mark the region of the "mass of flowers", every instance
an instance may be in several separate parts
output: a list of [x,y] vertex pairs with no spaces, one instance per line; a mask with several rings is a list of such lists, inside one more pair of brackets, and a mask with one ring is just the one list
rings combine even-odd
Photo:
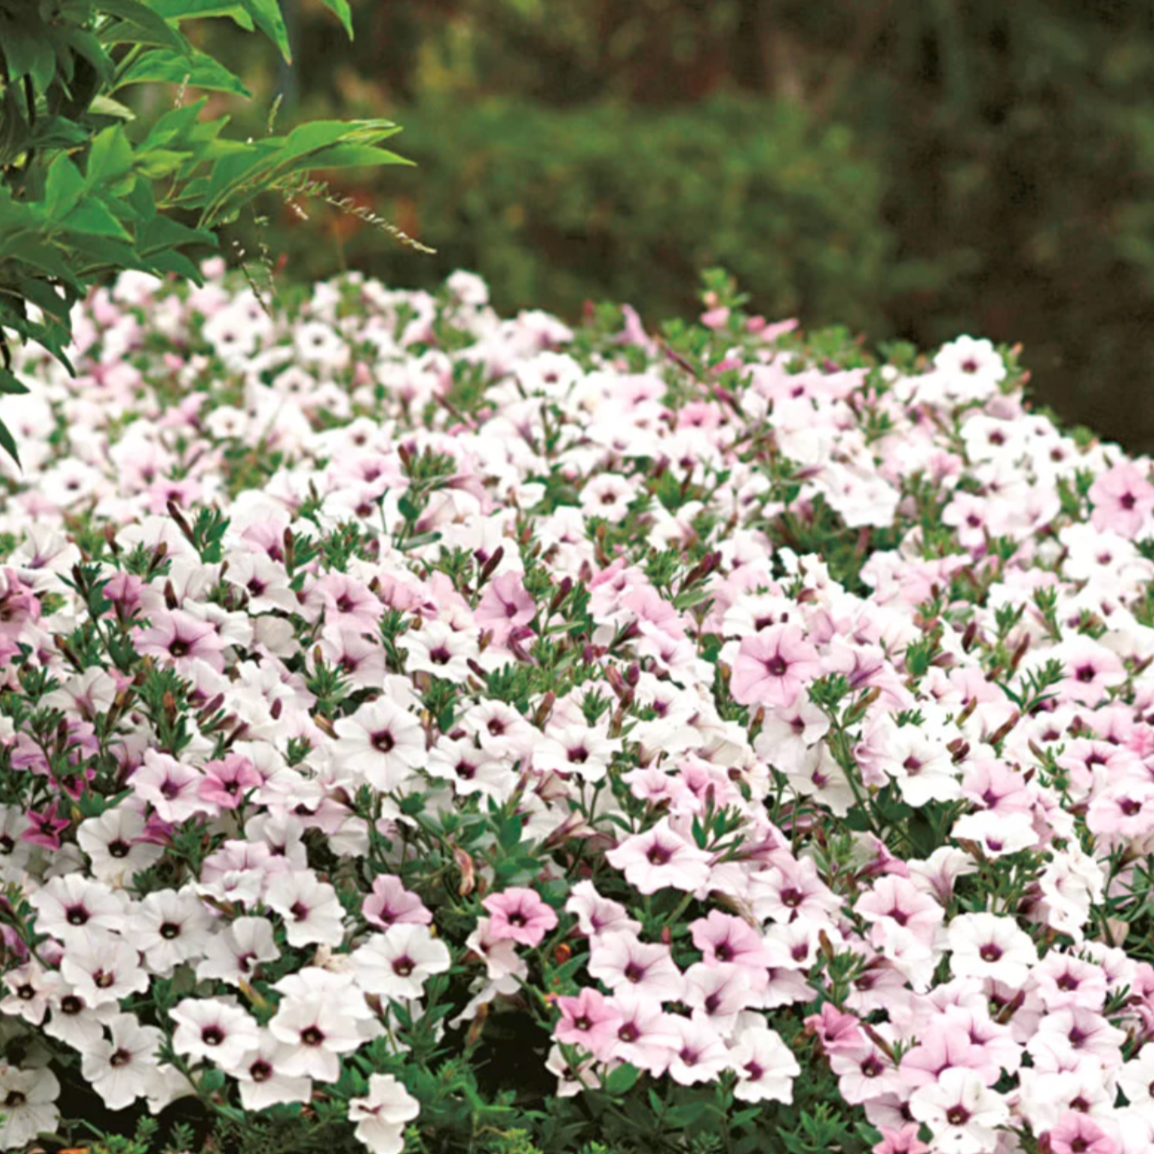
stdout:
[[575,329],[539,311],[501,320],[475,275],[455,273],[437,294],[394,291],[353,274],[269,302],[210,262],[198,289],[127,274],[76,311],[73,376],[27,349],[17,367],[29,393],[2,400],[22,458],[0,469],[0,1149],[372,1154],[754,1154],[1145,1154],[1154,1149],[1154,496],[1150,465],[1028,407],[1016,351],[964,336],[927,357],[898,344],[877,360],[840,330],[809,333],[750,314],[725,274],[709,274],[701,322],[648,331],[630,308],[595,306]]

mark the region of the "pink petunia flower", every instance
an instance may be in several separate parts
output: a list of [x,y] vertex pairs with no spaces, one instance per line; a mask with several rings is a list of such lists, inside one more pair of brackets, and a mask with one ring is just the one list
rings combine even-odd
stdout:
[[547,932],[558,925],[557,913],[532,890],[524,887],[511,887],[498,894],[490,895],[481,903],[491,916],[490,933],[498,939],[506,938],[529,947],[534,947],[542,940]]
[[733,668],[731,690],[734,700],[742,704],[760,704],[791,708],[807,683],[820,675],[821,665],[816,648],[805,640],[800,625],[786,623],[773,626],[741,641]]
[[1154,487],[1148,479],[1147,471],[1133,461],[1124,461],[1098,476],[1087,494],[1093,506],[1091,517],[1091,526],[1100,531],[1111,531],[1128,538],[1136,536],[1146,518],[1154,508]]
[[554,1038],[561,1044],[579,1045],[597,1057],[607,1057],[617,1039],[617,1033],[622,1023],[622,1013],[595,988],[587,987],[576,996],[562,996],[556,1000],[562,1016],[554,1028]]

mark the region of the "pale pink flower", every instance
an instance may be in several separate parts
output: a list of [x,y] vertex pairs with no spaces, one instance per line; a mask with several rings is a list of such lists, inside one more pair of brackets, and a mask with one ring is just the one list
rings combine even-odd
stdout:
[[434,918],[418,896],[405,889],[399,877],[383,874],[374,879],[370,893],[362,903],[362,914],[366,921],[381,928],[387,928],[395,924],[415,923],[429,925]]
[[562,996],[557,999],[557,1005],[561,1012],[561,1017],[554,1027],[554,1038],[558,1043],[579,1045],[601,1059],[608,1056],[617,1038],[617,1032],[623,1021],[621,1013],[615,1005],[594,988],[586,987],[576,996]]
[[1066,1110],[1057,1125],[1040,1137],[1039,1149],[1051,1154],[1119,1154],[1119,1145],[1095,1119],[1084,1113],[1074,1110]]
[[820,676],[821,666],[817,650],[805,640],[801,627],[791,622],[773,626],[741,641],[734,664],[730,687],[734,700],[742,704],[761,704],[792,708],[806,683]]
[[1114,532],[1126,538],[1133,538],[1140,530],[1146,518],[1154,508],[1154,487],[1148,479],[1148,471],[1133,461],[1123,461],[1098,476],[1090,488],[1088,495],[1092,505],[1091,524],[1096,530]]
[[499,893],[489,896],[481,903],[491,916],[490,923],[490,934],[498,939],[507,938],[529,947],[535,947],[558,923],[557,914],[549,904],[543,901],[535,891],[522,887],[511,887]]
[[694,891],[706,884],[710,874],[709,855],[673,830],[667,817],[642,833],[625,838],[615,849],[606,852],[605,856],[611,865],[624,872],[627,881],[643,894],[652,894],[666,887]]

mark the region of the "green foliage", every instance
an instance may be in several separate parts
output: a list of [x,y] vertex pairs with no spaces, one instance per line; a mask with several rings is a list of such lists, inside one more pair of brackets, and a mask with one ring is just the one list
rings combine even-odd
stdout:
[[[200,280],[195,258],[216,248],[218,230],[262,193],[274,189],[290,197],[314,171],[406,163],[379,144],[400,129],[387,120],[320,121],[299,126],[283,136],[239,140],[223,134],[229,118],[204,119],[206,98],[185,105],[182,94],[187,85],[245,95],[244,83],[210,55],[193,48],[181,27],[191,16],[228,15],[244,29],[259,28],[288,59],[289,39],[277,0],[246,0],[220,4],[191,0],[0,0],[0,393],[19,394],[28,390],[11,370],[10,341],[35,341],[67,366],[71,308],[99,278],[128,270]],[[127,88],[146,82],[168,82],[181,87],[175,106],[146,127],[120,99]],[[350,12],[345,0],[328,3],[351,35]],[[16,444],[0,423],[0,446],[16,457]]]
[[[858,329],[881,321],[875,305],[892,256],[886,234],[875,226],[884,182],[879,168],[860,158],[848,130],[821,127],[801,109],[720,97],[687,110],[644,110],[598,104],[564,111],[514,101],[488,101],[452,108],[435,103],[404,109],[412,154],[422,170],[420,222],[409,224],[411,193],[381,200],[381,212],[419,234],[438,254],[416,263],[386,235],[332,214],[336,234],[355,237],[344,256],[390,281],[432,287],[455,268],[483,269],[498,308],[545,307],[574,317],[587,300],[614,297],[643,306],[647,315],[691,312],[698,269],[722,263],[775,315],[836,315]],[[273,248],[289,253],[289,268],[296,276],[318,276],[334,260],[334,245],[318,244],[315,232],[288,218],[271,233]]]

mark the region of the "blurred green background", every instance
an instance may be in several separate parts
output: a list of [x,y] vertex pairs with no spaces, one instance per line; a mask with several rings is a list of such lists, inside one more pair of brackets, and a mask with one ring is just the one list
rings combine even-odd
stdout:
[[431,286],[456,267],[486,276],[499,309],[545,308],[575,319],[587,299],[630,301],[648,323],[696,311],[697,272],[718,263],[736,274],[758,310],[773,318],[797,316],[809,327],[841,322],[875,342],[900,336],[928,347],[963,332],[1024,345],[1036,395],[1063,415],[1137,451],[1154,450],[1154,6],[1151,0],[595,0],[353,0],[355,42],[315,0],[284,0],[297,56],[290,69],[227,21],[207,22],[211,49],[244,78],[256,101],[234,112],[257,135],[279,91],[278,129],[306,116],[389,116],[405,127],[395,146],[419,164],[332,186],[439,251],[423,256],[349,215],[310,200],[305,221],[288,206],[273,205],[264,240],[292,278],[312,278],[353,266],[401,287]]

